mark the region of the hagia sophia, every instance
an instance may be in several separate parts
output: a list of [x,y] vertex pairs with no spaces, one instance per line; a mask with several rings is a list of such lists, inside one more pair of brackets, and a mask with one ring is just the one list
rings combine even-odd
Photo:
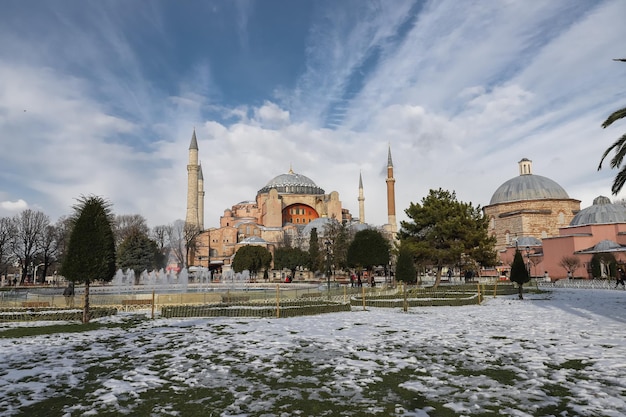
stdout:
[[[581,267],[574,271],[574,277],[591,278],[590,262],[593,254],[610,252],[621,263],[620,257],[626,252],[626,207],[601,196],[595,199],[593,205],[581,210],[579,200],[572,198],[555,180],[533,173],[531,160],[524,158],[519,161],[519,174],[503,183],[494,192],[488,205],[483,206],[483,213],[489,220],[488,234],[495,236],[500,262],[495,271],[505,274],[511,264],[515,250],[519,248],[528,264],[532,276],[547,277],[553,280],[567,278],[569,273],[559,264],[565,256],[577,256],[581,262]],[[202,169],[198,159],[198,143],[194,129],[189,149],[187,206],[186,223],[197,226],[200,231],[195,250],[190,255],[189,264],[216,270],[228,270],[237,249],[244,245],[261,245],[273,252],[277,247],[289,243],[306,248],[313,226],[323,236],[325,224],[336,221],[344,223],[354,230],[373,227],[365,223],[365,202],[362,179],[360,175],[358,193],[359,215],[356,219],[343,206],[337,191],[327,193],[312,180],[291,170],[271,179],[258,191],[255,199],[242,201],[225,210],[218,227],[204,228],[204,189]],[[388,223],[378,228],[390,239],[394,239],[398,231],[395,210],[395,182],[390,146],[387,157],[387,193]]]
[[[325,226],[330,222],[340,222],[347,225],[353,230],[359,230],[369,226],[365,224],[365,202],[362,179],[359,175],[359,218],[354,220],[349,210],[343,207],[338,192],[334,191],[327,193],[311,179],[290,169],[287,173],[279,175],[270,180],[258,191],[255,199],[242,201],[225,210],[220,218],[219,227],[204,229],[204,187],[202,169],[198,159],[198,143],[194,130],[189,148],[188,182],[186,224],[194,225],[202,231],[196,240],[196,246],[190,255],[189,265],[204,267],[209,269],[226,271],[230,268],[235,252],[243,245],[262,245],[273,253],[276,248],[289,243],[307,249],[312,228],[316,228],[319,236],[323,238]],[[379,229],[392,240],[397,232],[395,209],[395,193],[391,152],[389,147],[387,162],[387,192],[388,222]]]

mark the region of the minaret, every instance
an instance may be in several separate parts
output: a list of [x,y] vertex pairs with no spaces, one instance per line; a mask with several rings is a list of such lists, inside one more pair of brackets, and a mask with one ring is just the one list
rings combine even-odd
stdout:
[[204,231],[204,201],[205,193],[204,188],[203,173],[201,164],[200,163],[198,173],[198,215],[199,229]]
[[200,227],[198,213],[198,197],[199,189],[198,191],[199,179],[198,148],[195,130],[194,129],[189,148],[189,159],[187,167],[188,175],[187,206],[186,218],[185,223],[191,225]]
[[395,209],[395,180],[393,176],[393,164],[391,154],[390,146],[389,144],[388,153],[387,176],[386,180],[387,186],[387,195],[388,217],[388,231],[393,235],[394,239],[397,233],[397,229]]
[[359,175],[359,193],[358,197],[359,207],[359,223],[363,224],[364,222],[365,224],[364,203],[364,199],[365,201],[361,172]]

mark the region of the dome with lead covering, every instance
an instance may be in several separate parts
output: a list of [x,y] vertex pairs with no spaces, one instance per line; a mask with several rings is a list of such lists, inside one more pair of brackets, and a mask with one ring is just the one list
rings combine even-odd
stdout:
[[259,194],[266,193],[275,188],[280,194],[307,194],[322,195],[325,193],[323,189],[319,187],[309,178],[303,175],[295,173],[291,169],[288,173],[279,175],[268,182],[263,188],[259,190]]
[[531,161],[525,158],[519,162],[520,168],[520,175],[505,182],[494,192],[490,201],[490,205],[509,202],[518,201],[546,199],[571,199],[566,191],[557,183],[549,178],[531,173]]
[[611,203],[610,199],[604,196],[594,198],[593,205],[582,210],[575,215],[570,223],[570,226],[577,226],[593,224],[603,224],[626,223],[626,207],[622,204],[615,204]]

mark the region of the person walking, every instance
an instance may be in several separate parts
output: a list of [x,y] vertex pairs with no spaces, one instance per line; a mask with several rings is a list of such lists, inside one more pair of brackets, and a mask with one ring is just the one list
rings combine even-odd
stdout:
[[74,283],[70,282],[68,286],[64,289],[63,295],[64,295],[67,308],[68,307],[73,307],[74,303],[74,294],[75,296]]
[[615,288],[619,288],[617,287],[621,284],[624,289],[626,290],[626,282],[625,284],[626,275],[621,267],[620,269],[619,267],[617,275],[617,279]]

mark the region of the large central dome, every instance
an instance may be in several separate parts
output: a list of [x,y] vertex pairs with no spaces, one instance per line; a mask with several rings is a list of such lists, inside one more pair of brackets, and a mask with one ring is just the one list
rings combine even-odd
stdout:
[[307,194],[322,195],[325,193],[323,189],[319,187],[309,178],[303,175],[295,173],[291,169],[288,173],[279,175],[268,182],[263,188],[258,191],[258,194],[266,193],[275,188],[280,194]]
[[566,191],[558,184],[554,181],[546,177],[538,175],[533,175],[530,171],[531,168],[530,161],[523,158],[520,162],[520,175],[505,182],[495,191],[490,201],[490,205],[516,201],[546,199],[570,199]]

